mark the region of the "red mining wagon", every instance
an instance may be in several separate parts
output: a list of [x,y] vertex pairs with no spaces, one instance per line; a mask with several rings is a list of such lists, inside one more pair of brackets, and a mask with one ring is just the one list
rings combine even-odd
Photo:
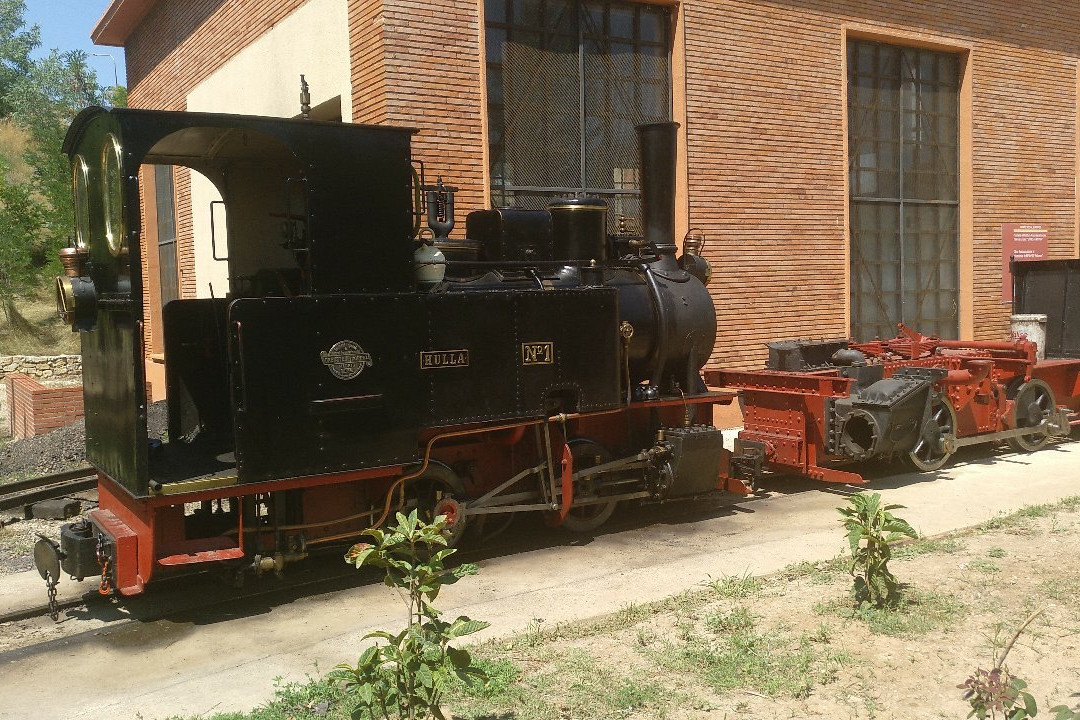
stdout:
[[1049,261],[1017,264],[1017,312],[1046,314],[1048,359],[1038,360],[1038,344],[1023,336],[1000,342],[942,340],[921,335],[901,325],[898,338],[854,344],[847,341],[788,341],[771,343],[768,370],[757,372],[707,371],[707,383],[741,390],[745,426],[736,440],[731,475],[751,483],[766,468],[827,482],[864,483],[862,476],[834,466],[845,461],[901,457],[917,470],[930,472],[943,466],[959,446],[1004,441],[1018,451],[1041,449],[1054,436],[1065,436],[1080,423],[1080,261]]

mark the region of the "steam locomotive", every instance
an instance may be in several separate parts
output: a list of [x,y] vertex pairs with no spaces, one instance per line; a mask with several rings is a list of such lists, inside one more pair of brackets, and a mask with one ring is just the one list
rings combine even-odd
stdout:
[[[638,126],[641,191],[640,231],[609,234],[606,204],[591,197],[558,199],[545,210],[484,209],[467,215],[465,240],[453,240],[453,187],[427,181],[412,159],[410,129],[229,115],[91,108],[75,118],[63,147],[72,161],[77,234],[56,287],[60,312],[82,336],[87,456],[99,473],[99,506],[86,519],[63,527],[59,543],[43,538],[35,548],[35,563],[51,588],[64,572],[79,579],[100,575],[100,593],[134,595],[165,575],[219,568],[235,576],[276,572],[314,552],[354,540],[399,509],[446,517],[449,543],[493,517],[533,511],[573,532],[592,532],[623,502],[696,497],[719,489],[747,493],[770,470],[848,484],[864,478],[835,462],[902,456],[919,470],[935,470],[964,444],[1004,440],[1031,451],[1080,424],[1080,263],[1052,264],[1020,290],[1031,311],[1051,314],[1059,359],[1039,360],[1035,344],[1021,337],[1004,343],[946,342],[903,329],[899,339],[867,343],[787,341],[771,345],[768,369],[758,372],[702,371],[715,343],[716,315],[707,286],[712,271],[697,233],[675,242],[675,123]],[[197,171],[214,183],[227,209],[228,290],[223,297],[173,300],[162,309],[169,427],[163,438],[148,435],[144,364],[144,263],[139,173],[143,165],[182,165]],[[712,414],[740,393],[745,427],[727,452]]]
[[[468,214],[467,242],[452,243],[453,194],[444,184],[426,185],[411,157],[409,129],[226,115],[95,108],[78,115],[63,146],[73,163],[77,232],[57,285],[59,310],[82,335],[88,460],[99,470],[99,507],[84,521],[63,528],[59,545],[45,541],[36,551],[41,574],[54,583],[61,571],[78,578],[101,575],[101,592],[134,595],[161,575],[215,567],[269,573],[322,547],[351,540],[399,508],[446,516],[452,543],[472,523],[521,511],[541,511],[550,523],[583,533],[598,528],[621,501],[693,497],[722,484],[723,438],[711,421],[713,406],[732,402],[733,392],[708,392],[700,372],[714,346],[717,319],[706,284],[712,272],[693,237],[679,256],[674,235],[675,123],[638,127],[642,185],[641,233],[608,238],[605,203],[593,198],[559,199],[546,210],[484,210]],[[139,169],[146,164],[188,166],[212,180],[227,207],[228,292],[224,297],[173,300],[162,310],[168,405],[168,437],[148,437],[143,342],[144,301]],[[416,246],[424,205],[435,240]]]

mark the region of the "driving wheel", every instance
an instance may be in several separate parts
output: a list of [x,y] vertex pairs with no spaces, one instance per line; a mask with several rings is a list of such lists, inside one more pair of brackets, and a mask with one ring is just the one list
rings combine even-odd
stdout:
[[947,398],[939,396],[932,401],[929,416],[923,424],[918,438],[914,446],[906,455],[907,463],[920,472],[930,472],[938,470],[948,462],[952,453],[945,451],[943,440],[945,434],[955,435],[957,423],[955,411]]

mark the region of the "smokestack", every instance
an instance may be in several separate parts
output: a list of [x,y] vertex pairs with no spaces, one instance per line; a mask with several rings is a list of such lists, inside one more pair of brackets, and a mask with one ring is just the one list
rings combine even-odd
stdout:
[[645,242],[656,247],[660,254],[674,254],[676,250],[675,235],[676,142],[679,125],[676,121],[637,125],[640,166],[642,234]]

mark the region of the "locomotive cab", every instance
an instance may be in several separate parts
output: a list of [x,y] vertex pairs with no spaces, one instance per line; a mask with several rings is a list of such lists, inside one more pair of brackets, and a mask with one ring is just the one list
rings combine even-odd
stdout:
[[[240,342],[236,323],[230,324],[233,304],[240,300],[353,292],[408,291],[413,287],[408,240],[412,234],[410,186],[409,130],[237,116],[89,109],[74,121],[65,145],[73,164],[77,219],[76,247],[68,251],[67,276],[58,280],[61,309],[83,336],[87,394],[95,397],[87,406],[88,457],[101,471],[139,497],[158,485],[203,474],[233,450],[232,389],[246,391],[229,362],[230,346]],[[228,287],[211,288],[211,298],[173,300],[162,310],[169,407],[169,441],[151,457],[147,457],[145,379],[142,371],[144,294],[138,171],[142,165],[178,165],[197,171],[215,185],[226,207],[227,228],[210,226],[214,260],[228,264]],[[184,442],[195,434],[204,436],[199,442]]]

